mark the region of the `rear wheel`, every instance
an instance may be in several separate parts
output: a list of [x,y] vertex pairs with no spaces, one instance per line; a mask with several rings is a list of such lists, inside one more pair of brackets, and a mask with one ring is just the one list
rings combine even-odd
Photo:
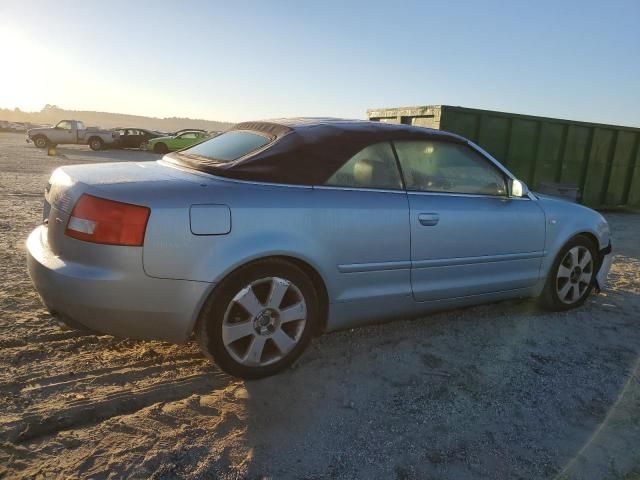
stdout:
[[582,305],[592,290],[595,282],[597,251],[592,241],[587,237],[580,235],[569,241],[559,253],[548,275],[545,287],[540,299],[542,305],[551,310],[562,311],[571,309]]
[[200,315],[196,333],[202,352],[228,374],[246,379],[266,377],[283,370],[297,359],[309,343],[318,319],[318,298],[312,282],[304,272],[291,263],[277,259],[254,262],[231,273],[216,289],[207,301]]
[[89,139],[89,144],[90,148],[94,151],[98,151],[102,149],[104,144],[103,140],[101,138],[97,137],[93,137]]
[[164,143],[160,142],[160,143],[155,144],[153,149],[155,153],[161,154],[165,154],[169,152],[168,146]]
[[49,145],[49,142],[47,138],[43,136],[36,136],[34,139],[34,145],[38,148],[44,149],[45,148]]

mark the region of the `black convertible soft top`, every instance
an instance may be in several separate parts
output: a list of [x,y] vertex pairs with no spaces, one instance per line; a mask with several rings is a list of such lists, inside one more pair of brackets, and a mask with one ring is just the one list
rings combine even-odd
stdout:
[[460,143],[466,142],[462,137],[442,131],[408,125],[366,121],[323,118],[294,118],[260,121],[243,122],[234,126],[231,130],[245,130],[259,132],[270,137],[271,141],[267,147],[233,161],[218,161],[214,159],[190,156],[187,151],[170,154],[167,158],[178,164],[216,175],[245,180],[306,185],[321,185],[349,159],[368,145],[393,140],[413,140],[426,139]]

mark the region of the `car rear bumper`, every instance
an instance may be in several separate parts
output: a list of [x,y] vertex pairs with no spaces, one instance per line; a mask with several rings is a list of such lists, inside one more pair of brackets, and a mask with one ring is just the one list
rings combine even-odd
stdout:
[[83,326],[91,330],[116,336],[140,339],[153,339],[183,344],[189,338],[201,307],[212,285],[206,282],[150,278],[145,273],[117,271],[95,266],[66,261],[53,254],[48,244],[46,226],[42,225],[33,231],[27,241],[27,263],[30,276],[45,305],[52,314],[70,326]]

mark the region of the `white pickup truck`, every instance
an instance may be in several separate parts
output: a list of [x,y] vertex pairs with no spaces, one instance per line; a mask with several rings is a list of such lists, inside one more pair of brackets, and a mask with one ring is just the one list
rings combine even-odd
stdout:
[[118,142],[119,133],[109,130],[102,130],[95,128],[85,128],[83,122],[76,120],[61,120],[55,127],[34,128],[27,131],[27,142],[31,141],[39,148],[44,148],[61,144],[77,144],[88,145],[94,151],[104,149]]

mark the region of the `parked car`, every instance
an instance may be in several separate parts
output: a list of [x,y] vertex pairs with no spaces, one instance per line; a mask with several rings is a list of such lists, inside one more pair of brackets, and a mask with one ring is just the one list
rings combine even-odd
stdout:
[[86,128],[82,122],[77,120],[61,120],[55,127],[32,128],[27,131],[27,142],[33,141],[36,147],[40,148],[44,148],[61,144],[77,144],[88,145],[92,150],[97,151],[107,147],[114,146],[118,140],[118,133],[110,130],[103,130],[95,128]]
[[45,194],[44,222],[27,239],[29,273],[49,312],[66,324],[120,336],[185,343],[194,331],[203,352],[227,373],[246,378],[264,377],[284,369],[300,355],[315,332],[342,329],[396,317],[419,316],[431,311],[520,297],[535,297],[550,310],[565,310],[581,306],[594,287],[602,288],[612,260],[609,226],[599,213],[580,205],[533,193],[487,152],[460,136],[420,127],[369,122],[312,119],[241,123],[220,135],[155,162],[63,166],[54,171]]
[[16,133],[21,132],[26,132],[27,128],[24,123],[3,121],[0,121],[0,131]]
[[141,150],[146,150],[148,141],[152,139],[168,135],[166,134],[167,133],[138,128],[121,128],[116,130],[119,134],[118,148],[137,148]]
[[151,139],[147,144],[147,149],[156,153],[164,154],[173,151],[179,150],[200,142],[207,138],[208,136],[207,132],[199,130],[186,130],[176,135],[167,136]]

